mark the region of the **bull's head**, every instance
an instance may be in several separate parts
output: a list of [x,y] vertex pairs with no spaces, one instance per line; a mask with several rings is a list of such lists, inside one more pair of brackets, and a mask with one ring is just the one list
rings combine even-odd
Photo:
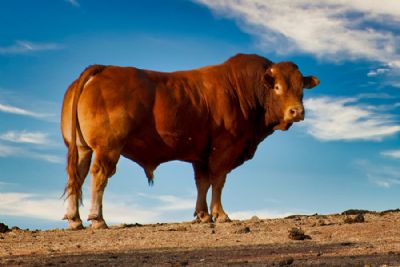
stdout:
[[303,120],[305,115],[304,108],[302,101],[303,97],[303,88],[312,88],[319,84],[318,78],[311,76],[303,77],[296,64],[289,62],[282,62],[273,65],[267,69],[264,76],[267,87],[269,91],[268,96],[268,102],[267,104],[270,110],[266,116],[267,124],[272,112],[274,117],[278,119],[279,124],[274,127],[274,130],[287,130],[295,122]]

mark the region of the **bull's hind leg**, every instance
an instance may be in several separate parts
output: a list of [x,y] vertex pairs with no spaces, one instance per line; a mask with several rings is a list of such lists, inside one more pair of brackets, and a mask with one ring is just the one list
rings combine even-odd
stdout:
[[208,173],[207,173],[205,168],[204,167],[197,164],[193,164],[194,172],[195,172],[195,176],[197,191],[197,196],[196,207],[195,211],[194,216],[196,216],[196,221],[201,222],[210,222],[213,220],[212,219],[208,212],[207,199],[207,193],[210,187],[210,183]]
[[78,156],[78,169],[80,180],[75,181],[70,177],[68,178],[67,197],[67,210],[65,215],[63,219],[68,220],[69,225],[69,229],[75,230],[79,229],[83,229],[83,227],[79,212],[79,204],[80,200],[76,193],[72,193],[70,189],[75,186],[77,187],[79,191],[81,190],[84,180],[87,175],[89,171],[92,154],[92,150],[90,148],[82,146],[77,146]]
[[87,219],[91,221],[91,228],[96,229],[100,229],[107,228],[107,225],[103,217],[102,205],[104,190],[107,184],[108,179],[115,173],[116,169],[116,165],[120,156],[119,151],[117,152],[110,149],[104,149],[100,150],[95,150],[95,154],[94,161],[91,168],[92,179],[91,190],[91,206],[90,213]]
[[221,223],[222,222],[230,222],[230,220],[228,216],[223,209],[221,201],[222,190],[226,179],[226,173],[225,175],[211,176],[212,194],[211,205],[210,210],[215,222]]

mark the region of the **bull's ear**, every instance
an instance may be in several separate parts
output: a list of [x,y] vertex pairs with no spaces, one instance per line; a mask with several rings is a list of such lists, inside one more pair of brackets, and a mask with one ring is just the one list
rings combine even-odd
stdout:
[[320,82],[318,78],[314,76],[305,76],[307,77],[303,77],[303,88],[305,88],[309,89],[314,87],[318,85]]
[[269,87],[273,87],[275,82],[275,81],[273,73],[274,71],[273,67],[268,68],[265,72],[264,77],[265,84]]

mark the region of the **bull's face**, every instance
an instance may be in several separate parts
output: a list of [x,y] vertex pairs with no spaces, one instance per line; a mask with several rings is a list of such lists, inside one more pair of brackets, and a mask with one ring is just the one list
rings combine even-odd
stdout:
[[302,101],[303,97],[303,88],[312,88],[319,84],[319,81],[316,77],[312,76],[303,77],[296,64],[289,62],[282,62],[273,65],[265,72],[265,81],[267,84],[270,91],[268,103],[269,108],[273,110],[274,116],[278,118],[279,122],[279,125],[275,126],[274,130],[287,130],[295,122],[303,120],[305,115],[304,108]]

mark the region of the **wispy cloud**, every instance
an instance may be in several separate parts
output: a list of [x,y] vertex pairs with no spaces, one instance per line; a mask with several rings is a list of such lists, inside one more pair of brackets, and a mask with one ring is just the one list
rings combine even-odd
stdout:
[[394,166],[381,164],[377,165],[367,160],[357,161],[356,163],[361,170],[365,173],[370,182],[378,186],[384,188],[390,188],[394,186],[400,185],[400,168]]
[[[46,198],[41,194],[18,192],[0,192],[0,215],[19,216],[29,218],[35,218],[59,221],[63,217],[65,210],[65,204],[57,193],[48,193]],[[109,219],[109,222],[117,223],[128,222],[148,222],[155,221],[159,213],[138,208],[137,206],[119,201],[108,202],[106,197],[105,213]],[[81,214],[82,218],[87,218],[89,210],[81,207]],[[84,207],[90,206],[90,199],[84,199]]]
[[[106,221],[113,224],[138,222],[141,223],[153,223],[161,221],[169,221],[169,214],[174,211],[191,210],[194,208],[195,201],[190,199],[190,208],[188,205],[184,207],[177,204],[188,200],[172,195],[163,195],[158,198],[145,194],[138,194],[142,197],[158,200],[150,206],[142,200],[138,199],[137,203],[132,203],[132,196],[106,194],[104,201],[104,213]],[[64,214],[66,205],[59,196],[60,192],[48,192],[45,197],[41,194],[37,193],[17,192],[0,192],[0,213],[4,216],[19,216],[29,218],[45,219],[55,221],[60,221]],[[254,215],[260,218],[280,218],[299,213],[300,212],[284,212],[275,210],[262,209],[258,210],[234,211],[228,213],[231,219],[249,219]],[[86,196],[83,200],[83,205],[80,209],[81,218],[84,220],[88,216],[90,204],[90,198]],[[170,209],[164,209],[169,203],[174,203]],[[173,221],[179,221],[184,218],[175,217]]]
[[10,192],[0,192],[0,213],[4,216],[8,215],[15,216],[20,216],[32,218],[37,218],[53,220],[62,218],[63,203],[60,199],[56,197],[52,198],[51,197],[43,198],[39,195],[30,193]]
[[400,149],[398,150],[390,150],[381,152],[381,153],[383,156],[392,158],[396,159],[400,159]]
[[0,189],[3,187],[12,186],[16,184],[12,183],[0,181]]
[[61,164],[65,162],[64,158],[58,156],[34,151],[28,148],[24,148],[20,147],[5,145],[0,143],[0,157],[9,157],[30,158],[39,160],[43,160],[52,163]]
[[78,1],[76,0],[64,0],[67,2],[76,7],[79,7],[80,5]]
[[41,145],[47,145],[51,143],[49,139],[49,135],[47,133],[39,132],[18,131],[8,131],[8,132],[1,134],[0,135],[0,139],[2,140],[19,143],[25,143]]
[[171,195],[150,195],[142,193],[139,193],[138,195],[145,198],[155,200],[159,202],[158,205],[158,209],[163,210],[190,210],[194,209],[194,205],[196,200],[193,198],[184,198],[178,197]]
[[[356,98],[361,99],[387,99],[385,100],[395,99],[396,97],[396,96],[391,95],[387,93],[362,93],[356,96],[358,97]],[[396,107],[396,103],[393,107],[395,108]]]
[[19,115],[32,117],[37,118],[44,118],[49,116],[48,114],[44,114],[35,112],[25,109],[17,107],[10,105],[4,104],[0,104],[0,111],[2,112],[14,114]]
[[0,55],[15,54],[26,54],[36,52],[54,50],[58,50],[63,48],[63,46],[59,44],[55,43],[39,43],[28,41],[23,41],[19,40],[14,43],[14,44],[7,46],[0,46]]
[[379,112],[379,107],[370,106],[359,103],[357,98],[344,98],[322,97],[311,98],[304,101],[307,114],[307,118],[302,125],[306,127],[308,133],[317,139],[325,141],[342,140],[370,140],[379,141],[386,137],[400,132],[400,126],[396,121],[393,115]]
[[399,37],[396,25],[400,20],[400,2],[388,0],[381,0],[378,6],[374,0],[356,1],[335,0],[315,1],[300,0],[296,1],[288,0],[273,0],[269,1],[259,0],[194,0],[205,5],[219,14],[236,19],[244,30],[258,37],[262,46],[283,52],[298,51],[312,54],[318,57],[334,60],[341,59],[367,59],[386,63],[391,67],[400,67],[400,56],[398,48]]
[[[178,197],[170,195],[161,196],[156,203],[152,206],[145,205],[141,206],[139,201],[136,203],[132,203],[132,196],[126,196],[106,194],[104,201],[104,212],[106,219],[109,223],[129,223],[133,222],[148,223],[154,223],[161,220],[165,221],[164,216],[173,211],[179,211],[186,208],[177,204],[183,200]],[[37,218],[58,221],[63,217],[65,209],[65,204],[59,196],[60,192],[48,192],[44,198],[42,194],[35,193],[15,192],[0,192],[0,215],[18,216],[30,218]],[[80,211],[82,218],[87,218],[90,205],[90,198],[84,198],[83,203],[84,204]],[[194,202],[191,202],[191,209],[193,208]],[[164,209],[168,205],[171,209]],[[169,206],[168,203],[173,205]],[[178,218],[174,220],[180,220]]]
[[388,68],[376,68],[378,69],[373,69],[368,72],[367,75],[369,77],[373,77],[385,74],[386,73],[391,70]]
[[[7,89],[0,87],[0,113],[6,113],[21,116],[25,116],[46,121],[51,122],[59,122],[59,103],[47,101],[42,99],[37,98],[36,96],[27,94],[26,92],[26,88],[19,88]],[[21,91],[25,91],[25,94],[17,93]]]

